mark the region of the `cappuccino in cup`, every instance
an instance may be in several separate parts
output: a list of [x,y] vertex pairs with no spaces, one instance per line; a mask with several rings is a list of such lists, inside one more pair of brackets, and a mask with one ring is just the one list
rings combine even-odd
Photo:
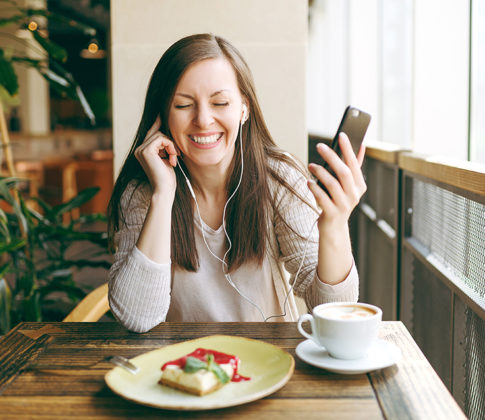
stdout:
[[335,306],[325,307],[315,313],[325,318],[340,319],[345,320],[360,319],[371,316],[375,316],[377,312],[370,308],[362,306],[354,305],[341,305]]
[[[337,302],[318,305],[314,308],[312,314],[303,314],[298,321],[298,329],[302,335],[312,340],[319,346],[327,350],[332,357],[351,360],[365,357],[369,349],[377,337],[379,328],[382,318],[382,310],[376,306],[364,303],[344,302]],[[310,321],[312,333],[308,334],[302,327],[304,321]]]

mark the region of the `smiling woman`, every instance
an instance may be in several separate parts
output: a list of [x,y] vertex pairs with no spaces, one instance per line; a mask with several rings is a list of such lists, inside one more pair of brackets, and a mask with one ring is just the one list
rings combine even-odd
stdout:
[[122,324],[135,331],[145,331],[164,321],[238,321],[297,320],[298,313],[292,292],[305,299],[308,307],[335,300],[356,301],[358,294],[358,277],[353,261],[348,229],[348,218],[366,188],[360,167],[364,150],[356,157],[346,135],[341,138],[342,160],[330,149],[320,148],[320,153],[337,175],[333,177],[319,165],[311,165],[310,170],[328,190],[329,195],[308,178],[310,174],[292,156],[277,147],[268,130],[258,103],[251,73],[240,53],[226,40],[210,34],[199,34],[180,39],[166,51],[155,68],[149,84],[143,113],[136,137],[115,185],[109,208],[110,236],[116,251],[115,262],[110,271],[109,298],[112,311]]

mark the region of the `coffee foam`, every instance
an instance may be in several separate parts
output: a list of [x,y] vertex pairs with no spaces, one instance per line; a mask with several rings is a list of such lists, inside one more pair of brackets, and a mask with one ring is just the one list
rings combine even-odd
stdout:
[[365,307],[356,305],[347,305],[343,306],[332,306],[324,308],[320,308],[316,313],[317,316],[333,319],[350,320],[354,320],[361,319],[369,317],[376,315],[376,311],[370,308]]

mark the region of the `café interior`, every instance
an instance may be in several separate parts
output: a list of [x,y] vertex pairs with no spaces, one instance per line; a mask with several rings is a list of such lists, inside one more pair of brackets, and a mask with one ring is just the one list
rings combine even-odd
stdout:
[[[66,252],[84,261],[83,266],[67,267],[72,273],[62,283],[42,284],[55,290],[42,302],[35,315],[25,311],[9,318],[0,334],[5,334],[20,321],[115,321],[107,304],[107,278],[112,256],[106,247],[106,210],[116,175],[135,135],[150,74],[163,51],[176,40],[191,33],[210,32],[229,38],[242,52],[251,67],[265,118],[276,143],[306,164],[315,157],[317,143],[331,142],[345,107],[350,103],[373,116],[365,138],[366,152],[363,169],[368,190],[350,218],[353,252],[360,279],[359,300],[381,307],[384,321],[401,321],[468,419],[485,419],[485,0],[443,2],[436,0],[415,1],[333,0],[198,1],[152,0],[21,0],[2,4],[1,21],[12,16],[12,7],[42,9],[49,13],[25,15],[0,26],[2,62],[16,56],[25,57],[12,65],[18,81],[18,92],[6,87],[7,74],[3,62],[0,72],[2,110],[1,127],[2,214],[15,211],[3,192],[9,177],[19,177],[17,186],[25,203],[41,215],[57,209],[57,229],[68,226],[78,238]],[[77,204],[72,201],[94,186],[98,193]],[[13,275],[2,273],[12,291],[19,290]]]

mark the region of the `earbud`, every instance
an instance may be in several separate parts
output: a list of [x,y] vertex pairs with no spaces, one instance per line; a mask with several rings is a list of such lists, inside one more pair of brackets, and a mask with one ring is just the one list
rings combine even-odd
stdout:
[[248,109],[246,104],[243,104],[242,107],[242,114],[241,123],[243,124],[247,121],[248,113]]

